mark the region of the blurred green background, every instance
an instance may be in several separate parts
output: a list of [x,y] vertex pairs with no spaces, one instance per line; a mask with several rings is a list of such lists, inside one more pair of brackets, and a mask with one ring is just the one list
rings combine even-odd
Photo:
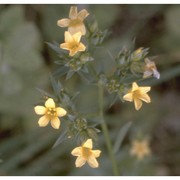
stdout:
[[[57,59],[57,55],[49,48],[45,42],[51,42],[56,41],[60,43],[64,42],[64,33],[65,29],[61,28],[56,25],[57,20],[68,17],[70,5],[57,5],[0,5],[0,161],[0,175],[94,175],[112,175],[112,168],[105,144],[103,134],[99,133],[99,143],[98,147],[103,153],[99,159],[100,167],[97,169],[92,169],[86,165],[79,169],[74,166],[75,158],[70,153],[76,144],[69,140],[52,149],[52,147],[61,132],[53,129],[49,126],[44,128],[39,128],[37,123],[39,117],[34,113],[33,108],[42,96],[35,88],[41,88],[50,92],[52,91],[48,75],[53,70],[54,66],[53,61]],[[153,87],[150,93],[153,102],[149,104],[144,104],[141,110],[137,112],[134,108],[133,103],[123,103],[119,100],[110,108],[106,108],[105,117],[109,127],[113,143],[117,140],[120,127],[129,121],[134,121],[124,140],[121,149],[116,153],[116,157],[121,175],[180,175],[180,81],[180,5],[89,5],[78,5],[78,9],[86,8],[90,12],[90,16],[96,18],[101,29],[108,29],[112,33],[104,45],[111,51],[114,56],[122,47],[130,45],[134,36],[136,39],[135,47],[150,47],[150,56],[156,56],[155,60],[158,69],[161,74],[160,80],[150,78],[147,83]],[[81,93],[77,103],[80,112],[90,112],[97,108],[97,100],[96,88],[87,85],[75,75],[72,80],[67,83],[70,91],[78,90]],[[152,151],[152,155],[140,161],[128,154],[131,147],[131,140],[139,134],[150,139],[150,144]]]

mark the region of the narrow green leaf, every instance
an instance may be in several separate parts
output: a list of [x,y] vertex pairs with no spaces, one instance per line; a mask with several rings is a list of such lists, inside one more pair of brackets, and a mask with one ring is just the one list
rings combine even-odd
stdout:
[[71,99],[71,101],[75,101],[78,96],[80,93],[81,92],[75,92]]
[[67,131],[64,131],[64,132],[60,134],[60,135],[54,144],[52,148],[54,148],[59,145],[65,140],[65,136],[67,135]]
[[91,76],[88,74],[83,72],[83,71],[79,71],[77,72],[81,78],[85,80],[89,83],[94,83],[95,81],[95,79]]
[[113,93],[110,97],[109,105],[110,103],[109,108],[116,102],[116,101],[118,97],[118,94],[117,93]]
[[122,144],[123,140],[125,137],[132,123],[133,122],[129,122],[125,124],[120,130],[117,136],[117,138],[114,145],[113,149],[114,153],[117,153],[120,148],[121,144]]
[[69,68],[64,66],[60,68],[59,68],[56,70],[55,71],[53,74],[53,76],[58,78],[66,74],[67,73]]
[[62,50],[60,48],[58,43],[56,42],[51,43],[47,42],[45,43],[52,49],[59,54],[63,53],[62,52]]
[[35,130],[27,133],[22,136],[22,134],[15,136],[2,142],[1,141],[0,152],[3,156],[3,158],[7,158],[6,157],[10,158],[12,153],[16,151],[17,151],[17,149],[22,147],[26,142],[27,144],[27,140],[28,138],[28,143],[30,143],[34,141],[34,138],[40,137],[43,132],[44,131],[38,131],[36,128]]
[[50,79],[53,89],[53,90],[56,95],[57,96],[58,96],[61,89],[61,88],[58,84],[54,77],[50,74]]
[[34,158],[32,162],[27,165],[29,166],[23,166],[19,169],[17,169],[17,168],[10,172],[9,171],[9,175],[18,175],[25,176],[30,175],[28,176],[33,176],[42,175],[40,176],[47,175],[53,175],[63,171],[67,169],[69,165],[69,164],[63,162],[65,162],[63,159],[63,154],[67,153],[69,151],[68,146],[63,146],[63,149],[61,146],[57,146],[57,147],[47,151],[43,154],[41,154],[41,156]]
[[35,88],[44,96],[52,97],[53,99],[53,95],[39,88]]
[[71,70],[70,69],[66,76],[66,80],[67,80],[71,78],[75,72]]
[[51,132],[49,132],[48,136],[44,136],[41,140],[36,138],[36,139],[37,140],[30,144],[25,146],[13,156],[6,160],[1,166],[0,170],[0,174],[4,172],[7,172],[12,170],[16,168],[21,164],[26,162],[32,158],[33,157],[38,153],[42,151],[43,149],[48,147],[52,140],[53,141],[55,138],[56,134]]

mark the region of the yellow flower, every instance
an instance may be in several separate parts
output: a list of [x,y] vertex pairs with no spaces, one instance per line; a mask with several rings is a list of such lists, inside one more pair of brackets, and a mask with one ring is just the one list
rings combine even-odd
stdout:
[[81,10],[78,14],[77,9],[77,7],[75,6],[71,6],[69,14],[69,18],[65,18],[57,21],[57,25],[61,27],[68,27],[68,31],[72,34],[74,34],[78,32],[81,32],[82,35],[85,35],[86,33],[86,29],[84,24],[83,21],[89,14],[86,9]]
[[54,100],[52,98],[48,98],[46,102],[45,103],[45,107],[43,106],[36,106],[34,109],[36,113],[36,114],[40,115],[44,115],[39,119],[38,123],[40,127],[44,127],[48,125],[49,121],[50,121],[53,128],[55,129],[59,129],[60,125],[60,119],[57,117],[62,117],[66,115],[67,113],[65,109],[64,111],[64,109],[60,107],[56,107]]
[[92,150],[92,139],[88,139],[83,145],[72,150],[71,154],[74,156],[77,156],[77,158],[75,163],[76,167],[82,167],[86,162],[86,160],[88,164],[93,168],[95,168],[99,167],[99,165],[96,159],[96,158],[100,156],[101,151],[99,150]]
[[160,78],[160,74],[157,70],[156,66],[154,62],[149,60],[150,59],[146,58],[145,61],[146,64],[144,68],[145,69],[143,77],[144,78],[150,77],[152,74],[155,78],[159,79]]
[[80,42],[81,37],[81,33],[79,32],[73,35],[71,35],[67,30],[65,33],[65,43],[60,44],[60,48],[71,51],[69,53],[70,56],[74,56],[78,51],[85,51],[86,48],[85,45]]
[[130,102],[134,101],[136,111],[137,110],[139,110],[140,109],[142,105],[142,101],[147,102],[145,103],[150,103],[151,101],[150,97],[148,96],[147,92],[150,91],[151,87],[139,87],[135,81],[132,85],[132,89],[125,95],[124,94],[123,99]]
[[130,153],[132,155],[138,156],[136,157],[140,160],[143,159],[145,155],[150,155],[151,153],[150,147],[149,146],[149,142],[147,140],[143,140],[139,141],[135,140],[132,142],[132,147]]

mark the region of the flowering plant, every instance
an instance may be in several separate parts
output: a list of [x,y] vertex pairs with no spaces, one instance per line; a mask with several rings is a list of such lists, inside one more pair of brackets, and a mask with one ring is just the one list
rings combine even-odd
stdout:
[[[118,100],[124,103],[127,101],[131,102],[134,101],[135,109],[138,110],[142,109],[142,101],[149,103],[151,102],[151,97],[146,93],[150,91],[151,87],[146,84],[146,78],[153,76],[159,80],[160,75],[154,62],[148,57],[149,49],[141,47],[135,50],[133,46],[130,49],[124,48],[116,55],[112,55],[112,53],[104,48],[103,44],[109,36],[110,33],[106,30],[102,31],[98,26],[97,21],[86,18],[86,17],[90,17],[90,13],[84,9],[79,12],[78,11],[76,6],[71,6],[68,18],[61,19],[57,21],[57,25],[61,27],[68,27],[64,34],[64,42],[58,43],[48,43],[49,46],[57,53],[59,58],[55,63],[58,65],[57,68],[50,77],[51,83],[55,94],[49,95],[48,93],[44,93],[45,101],[45,106],[37,105],[34,109],[37,115],[43,115],[38,122],[40,127],[47,126],[50,121],[52,128],[60,130],[60,138],[66,138],[71,139],[76,142],[77,146],[71,152],[72,155],[77,157],[75,164],[76,167],[81,167],[87,162],[88,165],[93,168],[97,168],[102,165],[96,160],[97,157],[101,158],[100,155],[104,153],[99,150],[92,150],[93,143],[98,146],[98,149],[101,149],[98,141],[98,133],[103,132],[105,140],[111,161],[114,175],[119,175],[120,173],[113,148],[112,141],[106,121],[104,117],[104,110],[105,104],[104,95],[111,97],[107,103],[110,107]],[[79,77],[86,81],[88,85],[95,86],[97,90],[97,97],[98,111],[94,113],[94,117],[88,116],[88,113],[82,113],[77,110],[75,101],[77,101],[80,94],[79,92],[70,93],[65,83],[60,82],[60,78],[64,78],[66,82],[71,79],[76,73]],[[110,61],[114,62],[114,66],[111,70],[111,74],[102,68],[103,64],[98,65],[98,59],[96,59],[95,52],[102,48],[110,54]],[[134,140],[133,146],[131,152],[132,155],[136,155],[140,160],[146,155],[150,155],[150,150],[147,142],[143,143],[139,143]],[[122,127],[121,135],[122,141],[131,125],[132,124],[128,122]],[[63,123],[67,122],[64,130],[60,125],[60,122]],[[94,125],[90,124],[90,118],[94,119]],[[119,147],[121,142],[117,142],[115,147]],[[54,144],[59,145],[58,141]]]

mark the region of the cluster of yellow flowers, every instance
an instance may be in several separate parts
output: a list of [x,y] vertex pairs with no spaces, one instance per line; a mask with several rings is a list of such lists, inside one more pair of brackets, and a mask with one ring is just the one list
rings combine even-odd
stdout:
[[85,51],[86,49],[85,45],[84,44],[80,42],[81,38],[81,36],[86,34],[86,29],[84,24],[83,21],[89,14],[86,9],[81,10],[78,14],[77,7],[75,6],[71,6],[69,14],[69,18],[65,18],[57,21],[57,25],[61,27],[68,27],[68,31],[65,31],[65,43],[60,44],[60,48],[67,50],[69,50],[69,54],[70,56],[74,56],[78,51]]
[[[148,92],[151,90],[151,87],[147,86],[143,87],[139,87],[137,83],[135,82],[132,83],[132,87],[128,92],[128,93],[123,96],[123,99],[130,102],[134,101],[135,109],[138,110],[142,107],[142,101],[149,103],[152,101],[147,93]],[[146,139],[142,139],[144,140],[133,140],[132,142],[132,146],[130,152],[130,153],[132,156],[136,156],[139,160],[142,160],[147,154],[147,156],[151,154],[151,150],[149,146],[149,141]],[[153,75],[154,77],[158,79],[160,78],[160,74],[157,70],[155,63],[147,58],[145,60],[144,73],[143,78],[145,78],[149,77]],[[142,51],[142,48],[140,48],[135,51],[136,55]]]
[[[65,31],[65,42],[61,44],[60,43],[60,48],[67,50],[69,50],[69,54],[70,56],[74,56],[77,52],[86,50],[86,48],[84,44],[80,42],[81,38],[81,36],[86,34],[86,29],[84,24],[83,21],[89,14],[85,9],[81,10],[78,14],[76,6],[71,6],[69,14],[69,18],[65,18],[57,21],[57,25],[61,27],[68,27],[68,31]],[[38,123],[40,127],[44,127],[48,125],[49,121],[54,129],[59,129],[60,127],[61,122],[59,118],[65,116],[67,113],[67,111],[61,107],[56,107],[56,105],[53,99],[52,98],[48,98],[45,103],[45,106],[35,106],[34,110],[35,110],[36,114],[40,115],[44,115],[39,119]],[[82,145],[73,149],[71,153],[73,156],[77,156],[76,162],[75,163],[76,167],[81,167],[87,162],[92,168],[96,168],[100,166],[99,165],[96,159],[96,158],[100,156],[101,151],[99,150],[92,150],[93,146],[93,144],[92,139],[87,139]]]
[[[123,98],[125,101],[129,101],[130,102],[134,101],[135,109],[138,110],[142,107],[142,101],[147,102],[145,103],[149,103],[152,101],[147,93],[148,92],[151,90],[151,87],[147,86],[143,87],[139,87],[136,82],[133,82],[132,87],[127,94],[124,95]],[[145,78],[149,77],[153,75],[154,77],[158,79],[160,78],[160,74],[157,70],[155,63],[147,58],[145,60],[144,73],[143,78]],[[143,48],[140,48],[135,51],[136,55],[137,54],[141,53],[142,49]]]
[[[49,121],[54,129],[59,129],[60,127],[60,119],[57,117],[62,117],[66,115],[67,113],[67,111],[61,107],[56,107],[56,105],[53,99],[52,98],[48,98],[45,103],[45,106],[35,106],[34,111],[35,109],[36,114],[40,115],[44,115],[39,119],[38,123],[40,127],[44,127],[48,125]],[[101,151],[99,150],[92,150],[93,144],[92,139],[88,139],[87,141],[83,143],[83,145],[72,150],[71,154],[74,156],[77,156],[76,164],[75,162],[76,167],[80,167],[84,165],[87,162],[93,168],[97,168],[99,165],[96,159],[96,158],[100,156]]]
[[[81,36],[86,34],[86,28],[83,22],[83,20],[90,14],[84,9],[79,12],[77,11],[77,7],[75,6],[71,6],[69,14],[69,18],[65,18],[57,21],[57,25],[61,27],[68,27],[68,31],[65,32],[65,43],[60,44],[60,48],[67,50],[69,50],[69,54],[70,56],[74,56],[78,51],[85,51],[86,49],[85,45],[84,44],[80,42],[81,38]],[[147,93],[149,90],[150,92],[151,87],[139,87],[135,81],[132,85],[132,89],[125,95],[124,94],[123,99],[130,102],[134,101],[136,111],[137,110],[139,110],[142,106],[142,101],[143,101],[150,104],[151,100]],[[147,58],[146,57],[145,62],[146,64],[144,68],[144,73],[143,78],[146,78],[151,76],[152,75],[158,79],[160,78],[160,74],[157,70],[155,63]],[[142,52],[142,48],[138,48],[135,52],[136,56]]]
[[[76,6],[71,6],[69,14],[69,18],[65,18],[57,21],[57,25],[61,27],[68,27],[68,30],[64,32],[65,42],[60,44],[60,48],[64,49],[69,51],[69,56],[74,56],[80,51],[85,51],[86,47],[81,41],[82,36],[86,34],[86,28],[83,21],[90,14],[84,9],[78,12]],[[63,108],[57,106],[55,102],[52,98],[48,98],[45,102],[45,106],[35,106],[34,110],[38,115],[42,115],[38,122],[40,127],[45,127],[50,123],[54,129],[59,129],[61,122],[60,118],[67,115],[67,111]],[[86,139],[86,141],[80,146],[73,149],[71,153],[74,156],[78,156],[75,163],[76,167],[81,167],[87,162],[91,168],[95,168],[100,167],[96,159],[96,158],[100,156],[101,152],[100,150],[92,150],[93,146],[93,142],[92,139]],[[133,102],[134,100],[135,109],[138,110],[142,107],[142,101],[149,103],[152,101],[147,93],[152,88],[148,86],[140,87],[136,82],[132,82],[132,88],[122,97],[126,101]],[[150,155],[150,150],[148,142],[146,140],[142,141],[138,141],[134,140],[132,144],[131,155],[136,155],[140,160],[146,155]],[[155,78],[160,79],[160,75],[158,71],[154,62],[146,58],[145,61],[144,71],[143,78],[149,77],[153,75]],[[143,48],[140,48],[135,51],[133,55],[138,59],[138,55],[141,53]],[[119,85],[116,87],[119,88]]]

